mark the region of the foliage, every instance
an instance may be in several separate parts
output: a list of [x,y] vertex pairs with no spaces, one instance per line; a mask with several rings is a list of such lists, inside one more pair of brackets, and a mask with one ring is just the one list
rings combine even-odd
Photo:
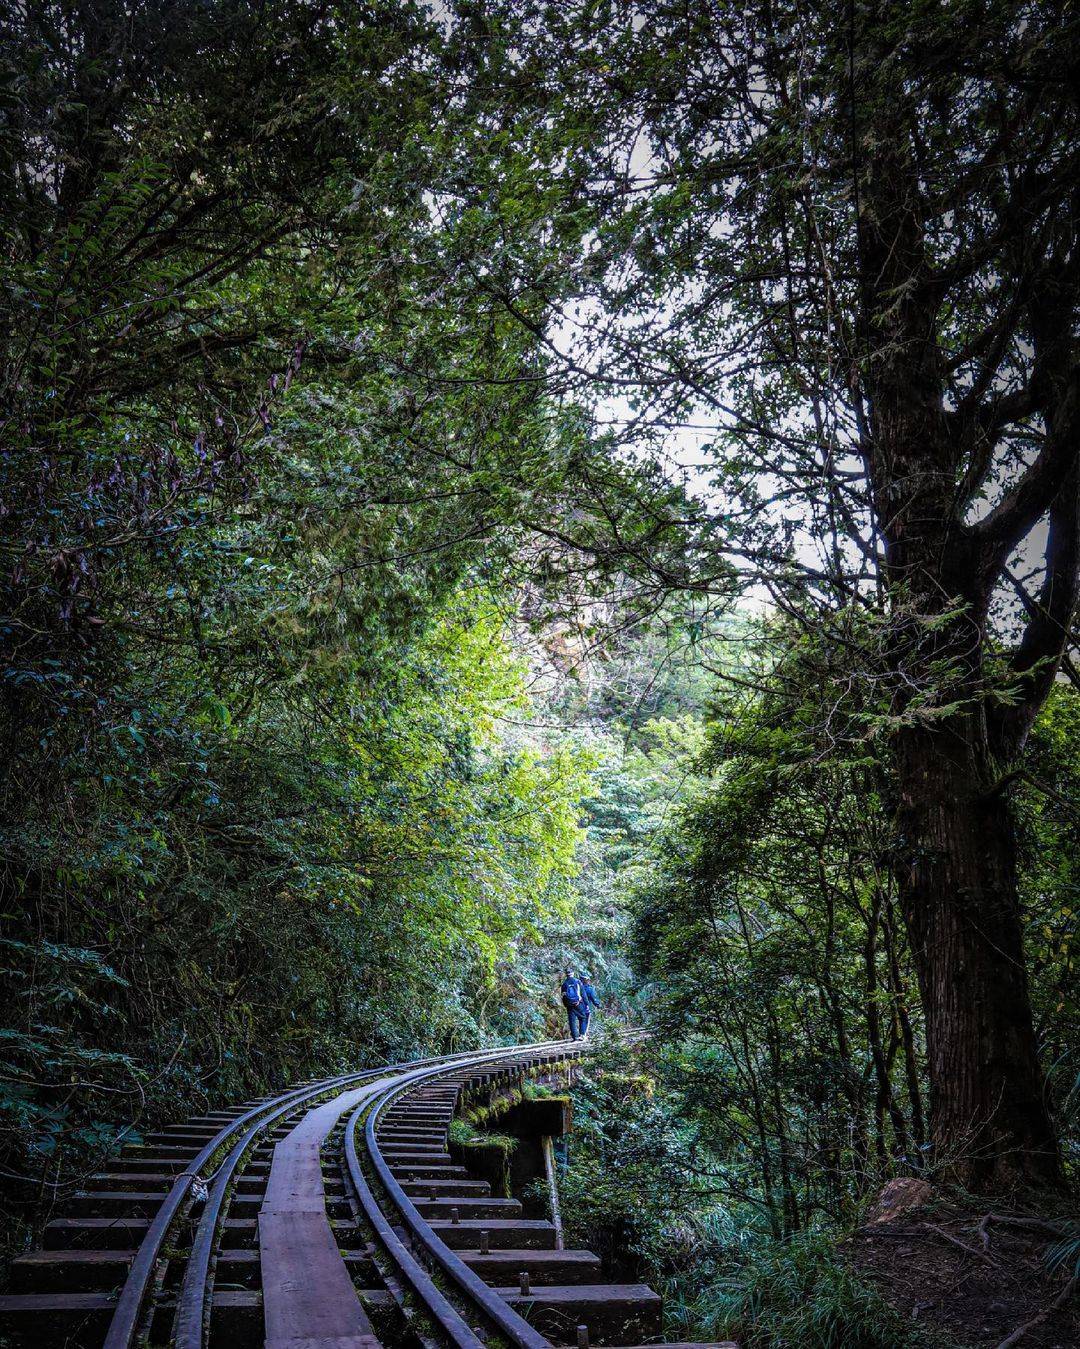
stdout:
[[926,1164],[921,1012],[889,862],[888,828],[880,793],[881,769],[869,742],[819,755],[821,692],[812,677],[813,639],[805,639],[775,673],[774,691],[717,720],[702,767],[710,774],[706,791],[683,814],[667,845],[665,868],[640,895],[636,935],[639,966],[656,984],[650,1010],[660,1036],[672,1046],[663,1069],[681,1088],[683,1109],[716,1164],[716,1185],[756,1207],[774,1237],[785,1237],[815,1222],[819,1213],[841,1220],[855,1216],[863,1195],[893,1169],[918,1170]]
[[[562,1033],[566,1019],[555,995],[552,971],[573,963],[591,974],[601,993],[600,1025],[612,1017],[638,1018],[642,1011],[640,980],[627,961],[629,897],[653,872],[666,847],[666,832],[679,808],[700,786],[693,765],[704,744],[704,703],[715,680],[702,661],[737,669],[738,662],[724,646],[745,639],[744,627],[724,613],[705,617],[673,605],[656,619],[607,628],[575,650],[564,631],[542,628],[539,639],[525,642],[546,744],[573,747],[592,761],[582,803],[584,830],[571,909],[545,922],[541,949],[507,973],[507,1012],[522,1017],[531,1013],[538,1033]],[[544,1021],[535,1009],[547,1010]]]
[[829,1241],[804,1235],[785,1245],[752,1252],[739,1278],[707,1289],[695,1309],[703,1324],[734,1335],[750,1349],[775,1349],[794,1344],[814,1349],[888,1349],[932,1343],[928,1336],[900,1315],[838,1258]]
[[[504,156],[482,157],[468,168],[493,192],[489,233],[541,231],[553,246],[529,273],[512,245],[492,265],[492,292],[512,315],[522,294],[548,301],[549,385],[582,398],[601,456],[557,535],[566,547],[633,576],[655,605],[674,592],[703,599],[750,591],[817,633],[843,662],[853,613],[875,618],[835,703],[847,714],[869,699],[887,704],[883,796],[909,948],[926,994],[932,1135],[974,1184],[1062,1181],[1025,974],[1012,795],[1032,727],[1071,648],[1080,584],[1080,497],[1076,461],[1080,254],[1076,234],[1080,125],[1075,102],[1058,98],[1074,59],[1076,16],[1063,4],[854,5],[839,24],[831,10],[771,3],[649,8],[586,0],[556,7],[510,0],[457,10],[478,115],[496,115],[512,149],[512,193]],[[969,923],[953,901],[959,891],[979,913]],[[630,482],[613,465],[648,462]]]
[[1080,1159],[1080,1062],[1076,1054],[1080,1039],[1080,981],[1077,977],[1077,942],[1080,931],[1080,876],[1076,865],[1080,852],[1080,816],[1075,805],[1080,799],[1080,694],[1063,683],[1055,689],[1033,730],[1028,769],[1017,801],[1021,846],[1021,891],[1037,1024],[1048,1070],[1049,1088],[1061,1123],[1063,1147],[1070,1172],[1075,1175]]
[[[436,169],[426,137],[439,86],[440,30],[413,5],[127,5],[24,7],[5,54],[3,429],[0,483],[3,780],[0,784],[4,962],[15,991],[3,1037],[2,1149],[9,1201],[24,1212],[41,1192],[61,1195],[131,1127],[312,1072],[484,1039],[497,968],[568,903],[587,753],[511,742],[504,724],[528,706],[524,670],[490,597],[523,509],[560,482],[561,431],[524,378],[536,343],[499,320],[458,263],[460,222],[438,217],[423,194]],[[502,371],[509,389],[494,392],[485,377]],[[503,525],[501,552],[485,543]]]
[[479,1130],[462,1117],[457,1117],[449,1124],[448,1137],[450,1142],[461,1147],[480,1147],[493,1149],[507,1156],[516,1148],[518,1140],[512,1136]]
[[1047,1262],[1051,1269],[1064,1269],[1070,1278],[1080,1278],[1080,1229],[1075,1221],[1066,1225],[1066,1235],[1051,1247],[1047,1253]]
[[640,1062],[614,1049],[578,1091],[570,1166],[560,1179],[563,1213],[571,1238],[601,1251],[614,1269],[627,1279],[649,1278],[664,1293],[666,1334],[681,1340],[727,1340],[768,1349],[791,1344],[858,1349],[922,1343],[913,1330],[845,1265],[828,1233],[801,1233],[781,1242],[747,1222],[749,1207],[710,1175],[709,1154],[682,1117],[678,1091],[654,1074],[648,1058]]
[[[570,958],[598,975],[606,1016],[647,1005],[660,1044],[645,1077],[615,1056],[585,1091],[581,1155],[566,1181],[569,1222],[615,1259],[657,1269],[690,1307],[678,1270],[695,1251],[713,1272],[693,1324],[824,1345],[875,1333],[873,1307],[811,1237],[852,1219],[884,1175],[940,1167],[958,1143],[941,1103],[995,1128],[1024,1173],[1059,1179],[1051,1108],[1075,1169],[1080,1075],[1075,971],[1078,717],[1069,647],[1076,601],[1077,111],[1066,99],[1076,22],[1057,5],[856,6],[845,21],[792,4],[634,9],[618,3],[351,4],[80,1],[21,7],[0,68],[4,253],[0,483],[0,886],[5,979],[17,993],[0,1034],[0,1149],[15,1208],[64,1190],[126,1131],[191,1104],[378,1057],[558,1029],[552,967]],[[975,896],[978,944],[942,971],[933,962],[956,895]],[[746,592],[772,606],[762,628],[724,611]],[[941,1020],[946,1006],[975,1008],[966,1040]]]
[[[646,1279],[664,1291],[668,1334],[682,1338],[736,1338],[740,1343],[901,1344],[912,1335],[832,1250],[837,1238],[859,1222],[887,1176],[916,1172],[938,1181],[947,1162],[928,1143],[922,1006],[897,900],[883,787],[887,712],[874,698],[836,700],[849,672],[808,627],[773,622],[763,627],[757,667],[742,668],[699,726],[700,749],[675,761],[690,777],[649,848],[620,860],[632,863],[633,958],[653,1039],[632,1059],[612,1049],[578,1092],[570,1168],[561,1179],[565,1214],[576,1239],[600,1249],[626,1279]],[[1077,694],[1060,684],[1032,732],[1031,771],[1018,798],[1025,928],[1040,1030],[1056,1111],[1068,1159],[1075,1156],[1073,905]],[[852,661],[871,643],[851,642]]]
[[[665,843],[663,868],[638,892],[635,939],[638,968],[651,979],[650,1018],[669,1050],[659,1056],[659,1071],[677,1091],[675,1108],[709,1156],[718,1188],[759,1213],[775,1236],[859,1216],[864,1199],[891,1173],[941,1174],[954,1159],[930,1145],[926,1116],[927,1091],[922,1000],[899,903],[884,790],[888,782],[878,713],[872,704],[838,710],[831,682],[820,679],[820,641],[774,626],[775,658],[758,676],[754,699],[740,692],[717,705],[699,785]],[[1044,1054],[1051,1065],[1051,1098],[1070,1160],[1075,1146],[1075,982],[1070,965],[1075,927],[1071,862],[1076,817],[1070,806],[1077,743],[1071,732],[1078,696],[1063,686],[1055,692],[1035,730],[1031,758],[1046,776],[1032,776],[1020,804],[1025,932]]]
[[692,1212],[700,1196],[687,1133],[673,1120],[673,1098],[666,1092],[658,1095],[651,1080],[624,1047],[608,1042],[593,1056],[575,1091],[574,1131],[568,1140],[569,1166],[558,1179],[568,1244],[593,1249],[604,1259],[606,1269],[631,1282],[647,1270],[652,1277],[700,1254]]

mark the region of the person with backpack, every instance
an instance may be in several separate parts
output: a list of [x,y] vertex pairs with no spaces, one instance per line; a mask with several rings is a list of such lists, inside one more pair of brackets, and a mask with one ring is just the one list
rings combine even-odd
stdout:
[[581,1038],[587,1038],[592,1015],[594,1009],[599,1009],[600,1005],[595,989],[588,974],[583,972],[580,977],[581,986],[584,997],[584,1025]]
[[581,981],[572,967],[566,967],[560,989],[562,1001],[567,1012],[570,1038],[575,1041],[583,1037],[588,1019],[588,1003]]

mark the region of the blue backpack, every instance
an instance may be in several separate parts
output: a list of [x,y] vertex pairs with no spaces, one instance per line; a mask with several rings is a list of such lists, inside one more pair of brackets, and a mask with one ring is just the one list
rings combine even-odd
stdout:
[[562,982],[562,995],[565,1002],[572,1005],[581,1004],[586,998],[580,981],[575,977],[569,977]]

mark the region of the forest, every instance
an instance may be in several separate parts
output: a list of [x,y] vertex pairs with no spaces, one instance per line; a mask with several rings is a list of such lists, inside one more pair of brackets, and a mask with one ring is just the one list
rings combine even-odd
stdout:
[[[828,1347],[1080,1343],[1080,71],[1080,15],[1065,0],[855,0],[838,10],[783,0],[364,0],[5,0],[0,65],[0,387],[0,932],[6,1009],[0,1027],[0,1258],[14,1259],[131,1132],[308,1079],[437,1054],[565,1036],[563,968],[588,971],[602,1001],[561,1182],[566,1224],[617,1269],[663,1290],[668,1339]],[[920,1185],[926,1222],[872,1243],[867,1224],[896,1183]],[[925,1299],[902,1270],[930,1250],[939,1286]]]

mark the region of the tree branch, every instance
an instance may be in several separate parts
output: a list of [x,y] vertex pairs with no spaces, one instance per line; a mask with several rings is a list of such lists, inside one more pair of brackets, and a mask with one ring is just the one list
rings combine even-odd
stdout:
[[1019,701],[999,712],[999,730],[1007,747],[1014,751],[1021,746],[1039,708],[1050,691],[1068,643],[1080,588],[1080,465],[1074,456],[1061,488],[1051,505],[1046,553],[1046,573],[1039,597],[1030,611],[1028,622],[1011,664],[1020,682],[1022,693]]

